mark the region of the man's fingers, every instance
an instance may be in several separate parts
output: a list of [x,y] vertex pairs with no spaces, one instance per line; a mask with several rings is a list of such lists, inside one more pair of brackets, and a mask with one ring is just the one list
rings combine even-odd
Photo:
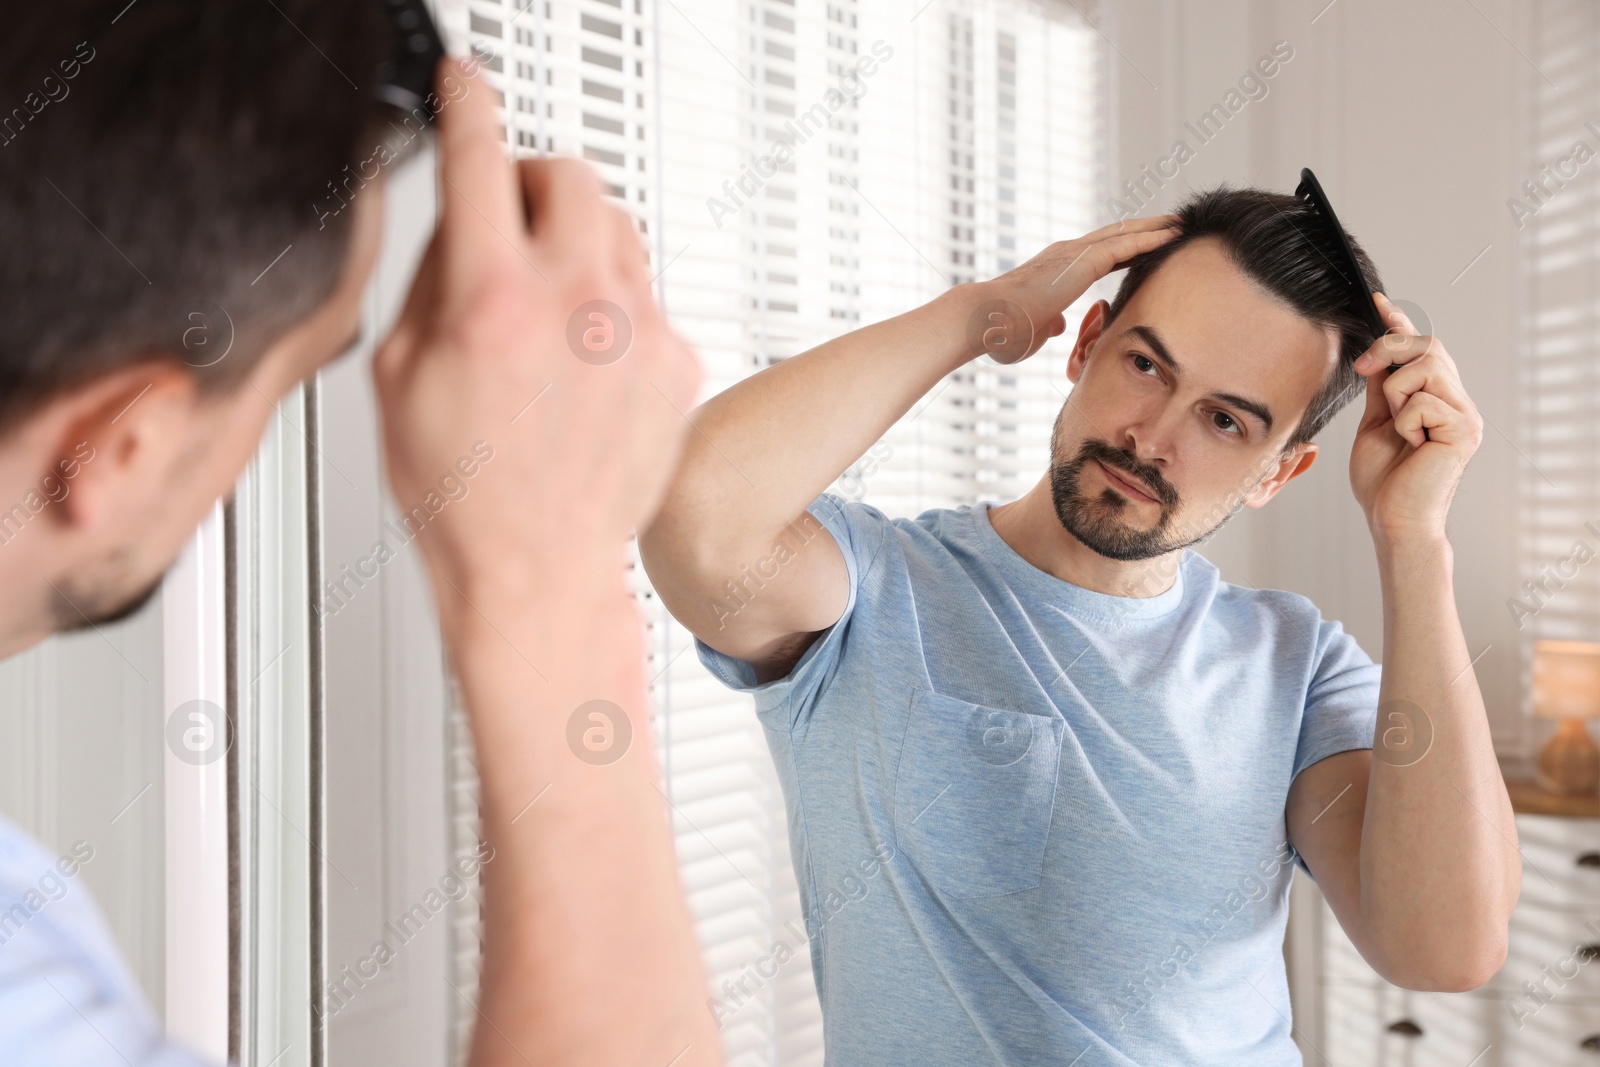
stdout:
[[1426,395],[1466,417],[1475,410],[1461,383],[1454,364],[1436,337],[1411,334],[1386,334],[1394,348],[1385,348],[1383,339],[1378,339],[1363,357],[1356,370],[1367,378],[1367,401],[1360,426],[1362,430],[1392,418],[1399,419],[1399,415],[1414,398]]
[[1453,368],[1448,362],[1429,359],[1416,359],[1384,376],[1381,387],[1388,397],[1390,410],[1396,413],[1412,395],[1424,392],[1436,396],[1452,407],[1462,412],[1471,411],[1473,406]]
[[1409,334],[1387,334],[1381,338],[1358,360],[1357,373],[1367,374],[1389,369],[1397,374],[1403,369],[1416,366],[1425,362],[1432,365],[1431,377],[1435,379],[1452,378],[1459,384],[1459,370],[1439,338],[1427,335]]
[[606,205],[601,198],[599,180],[591,167],[579,160],[567,158],[520,161],[518,171],[541,261],[553,264],[566,264],[570,261],[593,262],[602,250],[608,258],[615,245],[614,224],[605,218]]
[[437,228],[427,246],[417,268],[404,304],[398,317],[387,338],[379,345],[374,354],[373,373],[380,380],[398,375],[406,361],[416,353],[438,311],[441,239]]
[[1394,426],[1397,433],[1414,447],[1420,447],[1426,440],[1452,445],[1475,437],[1479,431],[1471,429],[1473,422],[1468,416],[1432,393],[1419,392],[1412,395],[1395,415]]
[[1112,236],[1101,240],[1092,247],[1099,260],[1096,266],[1104,265],[1104,269],[1097,270],[1096,279],[1123,268],[1135,257],[1167,243],[1177,236],[1177,230],[1166,227],[1161,227]]
[[1087,237],[1079,241],[1065,243],[1064,252],[1071,252],[1071,257],[1051,279],[1051,286],[1064,284],[1069,288],[1064,292],[1056,292],[1055,298],[1068,305],[1096,281],[1125,266],[1134,258],[1173,239],[1178,230],[1165,226],[1116,234],[1097,240]]
[[1386,333],[1375,341],[1357,359],[1355,370],[1359,374],[1380,374],[1415,362],[1426,355],[1430,345],[1434,343],[1434,339],[1414,333]]
[[616,244],[617,267],[622,276],[631,282],[648,286],[650,281],[648,253],[630,214],[621,208],[608,204],[607,210],[614,228]]
[[1385,323],[1392,330],[1397,330],[1400,334],[1416,336],[1419,332],[1404,311],[1387,298],[1385,294],[1375,291],[1373,295],[1374,303]]
[[1404,362],[1399,353],[1409,351],[1407,340],[1418,336],[1419,332],[1407,315],[1381,292],[1373,292],[1374,304],[1389,331],[1374,341],[1372,349],[1389,364]]
[[[487,265],[483,250],[495,244],[509,252],[523,242],[526,229],[520,194],[501,140],[503,126],[496,114],[492,87],[480,71],[469,77],[459,60],[449,56],[440,63],[436,78],[437,93],[446,100],[437,115],[441,182],[439,193],[442,207],[440,223],[449,273],[454,277],[458,270]],[[495,230],[485,241],[485,227]]]
[[1157,230],[1173,226],[1177,219],[1176,215],[1168,214],[1147,217],[1131,218],[1104,226],[1086,235],[1085,240],[1095,241],[1121,234]]
[[[1391,416],[1391,408],[1383,387],[1390,360],[1384,351],[1382,337],[1358,359],[1357,371],[1366,377],[1366,401],[1357,433],[1373,425],[1387,421]],[[1369,372],[1361,362],[1362,359],[1378,361]]]

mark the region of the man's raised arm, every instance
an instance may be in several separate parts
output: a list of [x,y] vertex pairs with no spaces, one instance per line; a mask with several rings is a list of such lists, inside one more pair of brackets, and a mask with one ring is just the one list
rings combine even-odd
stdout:
[[1366,380],[1366,406],[1350,459],[1350,479],[1374,540],[1384,603],[1383,671],[1374,748],[1337,754],[1302,771],[1290,789],[1286,817],[1291,837],[1345,932],[1366,960],[1388,981],[1410,989],[1461,992],[1484,985],[1504,963],[1522,873],[1516,825],[1454,596],[1453,552],[1445,530],[1449,504],[1482,435],[1483,422],[1450,355],[1437,337],[1421,336],[1404,313],[1380,293],[1376,301],[1390,331],[1354,364]]
[[[486,845],[484,957],[469,1067],[662,1065],[712,1067],[723,1062],[699,952],[678,877],[666,803],[657,782],[647,714],[641,619],[625,584],[626,539],[659,500],[687,429],[681,414],[701,382],[694,356],[665,326],[652,301],[644,252],[626,215],[604,202],[591,168],[573,160],[509,163],[487,84],[471,77],[468,92],[440,113],[441,217],[397,326],[373,360],[391,483],[400,502],[421,500],[462,462],[481,463],[470,492],[436,515],[418,535],[477,752]],[[607,300],[631,321],[633,340],[625,359],[595,367],[567,347],[568,320],[592,300]],[[581,739],[595,730],[610,735],[598,754]],[[464,75],[458,64],[445,63],[441,76]]]
[[[846,334],[763,371],[713,397],[696,410],[681,465],[653,522],[640,533],[641,558],[663,603],[691,631],[717,651],[757,664],[757,678],[778,677],[793,665],[816,634],[839,620],[848,600],[847,569],[832,537],[806,538],[794,527],[810,504],[943,377],[986,350],[1000,362],[1020,361],[1065,328],[1061,313],[1096,280],[1171,237],[1167,216],[1116,223],[1074,241],[1057,242],[1023,265],[992,281],[955,286],[920,308]],[[796,554],[735,617],[716,607],[743,566],[770,555],[781,540]]]

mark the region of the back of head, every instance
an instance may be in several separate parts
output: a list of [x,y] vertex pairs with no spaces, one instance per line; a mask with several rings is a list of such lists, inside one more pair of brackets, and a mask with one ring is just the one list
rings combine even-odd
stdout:
[[[187,358],[205,389],[235,385],[276,338],[326,298],[344,268],[351,212],[320,220],[318,210],[383,114],[372,93],[373,73],[394,39],[377,0],[61,0],[13,6],[0,48],[0,289],[6,328],[0,332],[0,434],[43,399],[119,366],[162,353],[184,360],[184,336],[199,309],[221,309],[232,329],[232,351],[212,366]],[[262,274],[292,244],[283,264]]]
[[[1354,369],[1354,360],[1371,345],[1369,329],[1353,308],[1347,283],[1308,235],[1319,225],[1312,211],[1296,197],[1253,188],[1238,189],[1223,185],[1193,194],[1172,211],[1178,218],[1179,236],[1132,261],[1110,306],[1108,321],[1114,320],[1138,289],[1169,256],[1192,241],[1208,237],[1219,241],[1229,259],[1249,278],[1317,326],[1340,331],[1340,360],[1324,385],[1314,397],[1284,449],[1310,441],[1341,408],[1363,390],[1363,379]],[[1346,231],[1369,290],[1383,290],[1379,274],[1363,248]]]

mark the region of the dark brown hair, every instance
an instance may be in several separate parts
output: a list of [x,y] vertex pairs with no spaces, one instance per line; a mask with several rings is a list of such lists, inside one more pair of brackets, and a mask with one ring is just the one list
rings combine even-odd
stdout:
[[[0,433],[10,429],[30,407],[69,387],[140,359],[166,355],[189,365],[205,389],[236,385],[274,340],[325,300],[344,270],[353,212],[318,212],[385,113],[373,97],[373,74],[392,47],[393,31],[376,0],[61,0],[11,6],[0,46],[0,338]],[[196,310],[207,316],[214,352],[231,342],[227,357],[208,366],[185,347],[197,323]]]

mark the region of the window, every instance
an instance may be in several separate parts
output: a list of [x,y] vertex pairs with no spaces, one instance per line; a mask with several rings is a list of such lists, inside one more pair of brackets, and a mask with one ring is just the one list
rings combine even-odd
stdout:
[[[471,6],[545,42],[543,50],[519,50],[507,97],[548,101],[534,144],[612,164],[624,150],[648,170],[600,168],[647,238],[660,298],[678,330],[701,352],[709,394],[850,329],[903,312],[955,284],[1000,273],[1060,237],[1081,235],[1096,226],[1102,105],[1100,39],[1072,3],[933,0],[910,27],[898,7],[842,0],[681,0],[661,7],[574,0],[533,7],[470,0]],[[699,664],[686,631],[666,614],[637,566],[633,578],[648,621],[655,724],[682,872],[708,964],[712,1005],[732,1064],[821,1064],[821,1027],[789,851],[782,795],[750,700],[722,688]],[[831,489],[897,515],[1021,494],[1046,467],[1050,429],[1063,401],[1065,344],[1012,368],[978,360],[937,386]],[[614,56],[621,42],[623,65],[596,72],[600,51]],[[620,141],[629,125],[640,139]]]

